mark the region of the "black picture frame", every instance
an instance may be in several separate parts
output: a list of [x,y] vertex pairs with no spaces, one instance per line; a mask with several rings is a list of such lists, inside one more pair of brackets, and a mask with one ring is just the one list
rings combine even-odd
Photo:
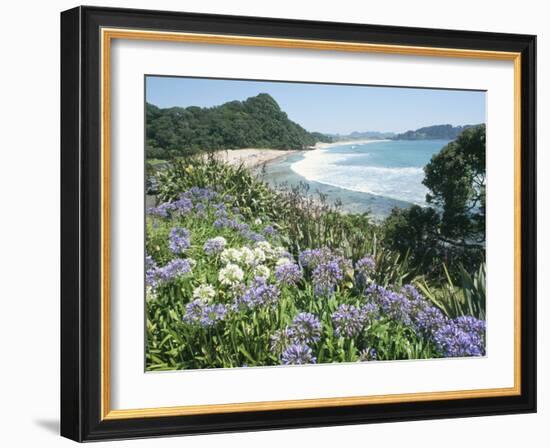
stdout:
[[[92,7],[78,7],[61,13],[61,390],[61,436],[80,441],[306,427],[536,412],[536,79],[536,36],[526,35],[293,20]],[[105,420],[101,418],[101,256],[100,247],[101,225],[101,203],[100,100],[101,96],[100,31],[102,27],[300,39],[513,52],[521,53],[521,341],[521,394],[513,396],[279,410]]]

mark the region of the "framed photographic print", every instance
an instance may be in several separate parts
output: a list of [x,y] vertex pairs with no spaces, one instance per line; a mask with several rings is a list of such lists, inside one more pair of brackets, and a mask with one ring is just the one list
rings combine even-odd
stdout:
[[61,434],[76,441],[536,412],[536,313],[535,36],[88,7],[80,7],[61,13],[62,326]]

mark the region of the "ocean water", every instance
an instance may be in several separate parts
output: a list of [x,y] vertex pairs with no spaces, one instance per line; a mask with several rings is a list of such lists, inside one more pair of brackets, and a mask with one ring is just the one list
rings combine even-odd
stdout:
[[426,206],[425,197],[428,190],[421,184],[424,177],[423,167],[430,161],[432,156],[440,151],[449,141],[445,140],[398,141],[375,141],[361,144],[351,143],[295,154],[279,160],[267,166],[263,174],[272,186],[295,185],[301,182],[309,184],[309,194],[324,193],[330,202],[341,201],[343,211],[354,212],[369,212],[374,216],[381,218],[387,216],[394,207],[408,207],[412,204]]

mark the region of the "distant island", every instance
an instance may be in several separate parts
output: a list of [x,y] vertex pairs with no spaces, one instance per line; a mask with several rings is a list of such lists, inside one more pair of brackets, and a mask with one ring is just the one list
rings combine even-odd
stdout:
[[305,149],[313,146],[318,142],[331,142],[333,138],[317,132],[309,132],[289,118],[274,99],[269,94],[261,93],[244,101],[231,101],[218,106],[207,108],[195,107],[182,107],[160,108],[152,104],[146,103],[146,148],[147,158],[165,159],[188,155],[207,150],[251,148],[290,149]]
[[395,140],[454,140],[466,129],[473,127],[476,125],[453,126],[449,124],[443,124],[441,125],[436,125],[424,127],[414,130],[409,130],[403,133],[398,134],[391,137]]
[[334,141],[352,141],[357,140],[380,139],[390,139],[397,135],[393,132],[366,131],[365,131],[355,131],[348,134],[326,134]]
[[408,140],[454,140],[466,129],[476,125],[453,126],[450,124],[438,124],[419,128],[415,130],[411,130],[401,133],[373,131],[357,131],[347,134],[327,134],[334,142],[346,141],[364,140],[377,139]]

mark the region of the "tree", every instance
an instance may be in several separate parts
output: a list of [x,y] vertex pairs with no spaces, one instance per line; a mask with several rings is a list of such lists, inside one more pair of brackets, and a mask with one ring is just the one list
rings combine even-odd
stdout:
[[423,208],[417,205],[415,205],[407,209],[403,209],[395,208],[385,222],[385,240],[390,242],[391,249],[398,251],[403,255],[407,254],[412,264],[421,269],[424,273],[429,274],[426,270],[433,264],[434,259],[438,258],[439,254],[439,237],[437,230],[440,224],[440,218],[438,213],[432,208]]
[[479,125],[465,130],[452,142],[447,145],[437,154],[433,156],[430,162],[425,168],[425,176],[423,182],[430,190],[426,198],[431,207],[413,206],[407,209],[394,209],[384,223],[385,241],[390,248],[410,257],[411,264],[422,274],[430,276],[443,276],[443,263],[455,278],[461,271],[463,265],[470,274],[484,260],[485,224],[485,125]]
[[485,166],[486,144],[486,135],[485,124],[465,129],[457,139],[446,146],[437,154],[433,156],[430,162],[425,168],[425,177],[423,182],[430,191],[426,197],[428,203],[441,210],[441,237],[451,244],[481,243],[485,241],[485,192],[486,170]]

